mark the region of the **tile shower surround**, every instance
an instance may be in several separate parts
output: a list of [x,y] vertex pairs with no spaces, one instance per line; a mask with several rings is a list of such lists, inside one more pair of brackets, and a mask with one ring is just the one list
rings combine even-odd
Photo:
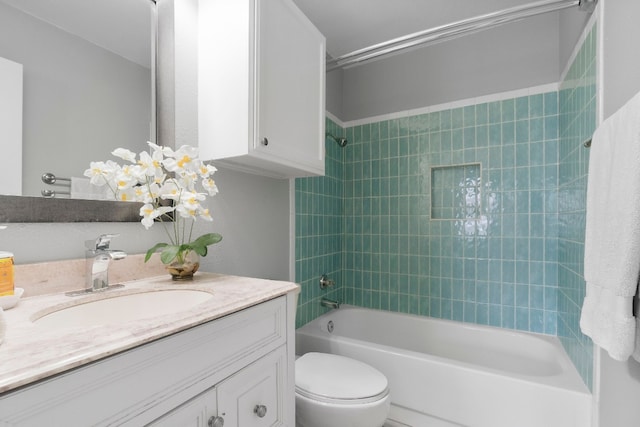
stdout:
[[[552,334],[556,333],[557,285],[557,216],[556,211],[558,114],[556,92],[480,104],[348,128],[346,136],[354,142],[344,159],[343,275],[345,302],[389,310]],[[475,179],[479,194],[474,195],[475,205],[459,205],[449,209],[453,219],[435,220],[430,214],[436,198],[455,199],[457,190],[467,186],[467,180],[449,181],[449,189],[431,183],[433,168],[448,167],[454,176],[474,164],[480,164],[480,174]]]
[[588,387],[593,387],[593,345],[591,340],[580,332],[579,319],[585,291],[583,269],[586,210],[586,194],[589,151],[582,143],[591,137],[596,127],[596,52],[597,28],[595,24],[584,39],[559,89],[560,124],[558,209],[559,215],[558,264],[558,336]]
[[[299,178],[295,180],[295,281],[301,285],[296,318],[296,328],[314,319],[326,311],[320,304],[321,296],[343,302],[342,258],[343,154],[345,149],[340,147],[331,138],[326,138],[325,175],[321,177]],[[344,136],[344,130],[329,119],[326,118],[325,131],[337,137]],[[332,288],[320,291],[319,280],[322,274],[326,274],[337,283]]]
[[[559,90],[355,126],[343,129],[327,118],[327,132],[348,137],[349,143],[344,149],[327,139],[327,176],[296,179],[296,281],[302,284],[296,326],[301,326],[326,311],[318,304],[323,295],[348,304],[558,335],[588,386],[592,385],[590,340],[580,334],[577,324],[584,285],[581,262],[584,238],[584,196],[586,189],[586,155],[580,141],[595,129],[595,29],[586,39]],[[335,288],[321,292],[317,282],[323,272],[337,281]],[[469,205],[459,192],[470,187],[475,189]],[[443,171],[449,187],[430,180]],[[438,214],[440,219],[433,218],[432,196]],[[479,165],[478,177],[467,175],[475,173],[473,165]]]
[[[558,127],[557,92],[545,93],[351,127],[345,131],[350,145],[336,153],[332,144],[326,145],[329,161],[338,163],[332,152],[342,159],[342,188],[331,184],[339,179],[339,170],[324,177],[297,180],[297,225],[296,243],[306,241],[304,248],[296,248],[297,281],[304,285],[322,272],[308,271],[310,265],[325,266],[328,257],[335,258],[330,236],[340,240],[341,258],[329,265],[341,274],[340,287],[333,291],[346,303],[376,308],[555,334],[557,299],[557,147]],[[455,221],[430,219],[431,167],[450,167],[479,163],[481,167],[478,218],[466,218],[466,207],[457,212]],[[299,324],[304,324],[322,312],[311,300],[319,300],[320,290],[311,282],[312,287],[301,296]],[[321,209],[330,209],[330,218],[323,221],[313,217],[322,213]],[[342,218],[339,224],[331,219],[336,215]],[[337,126],[328,120],[328,128]],[[326,192],[315,193],[321,186]]]

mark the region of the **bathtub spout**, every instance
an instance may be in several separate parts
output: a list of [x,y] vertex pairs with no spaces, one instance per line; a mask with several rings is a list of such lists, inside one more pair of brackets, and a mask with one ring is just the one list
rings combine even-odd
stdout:
[[333,309],[337,309],[340,307],[340,303],[337,301],[322,297],[320,304],[324,307]]

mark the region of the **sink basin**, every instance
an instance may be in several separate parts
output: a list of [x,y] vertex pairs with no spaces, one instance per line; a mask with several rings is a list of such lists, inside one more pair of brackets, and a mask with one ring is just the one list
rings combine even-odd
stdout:
[[211,293],[197,290],[178,290],[173,289],[112,296],[105,295],[104,299],[94,300],[63,308],[44,315],[34,320],[35,324],[42,327],[55,328],[90,327],[94,326],[128,322],[153,317],[172,314],[187,310],[214,297]]

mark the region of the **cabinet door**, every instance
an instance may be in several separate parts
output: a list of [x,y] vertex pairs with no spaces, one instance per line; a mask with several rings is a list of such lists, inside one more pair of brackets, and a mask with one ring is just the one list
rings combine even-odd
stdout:
[[257,129],[253,148],[263,157],[288,166],[324,174],[325,55],[325,39],[291,0],[257,0],[257,6],[257,70],[256,119]]
[[208,419],[216,413],[216,389],[212,388],[187,402],[172,411],[149,424],[149,426],[158,427],[208,427]]
[[285,348],[281,348],[248,366],[221,383],[218,387],[218,412],[220,416],[224,417],[225,427],[261,427],[285,425],[284,414],[286,374],[286,361]]

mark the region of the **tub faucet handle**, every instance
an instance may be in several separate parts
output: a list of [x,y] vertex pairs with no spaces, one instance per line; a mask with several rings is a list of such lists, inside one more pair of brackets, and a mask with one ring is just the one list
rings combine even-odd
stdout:
[[326,274],[322,274],[320,278],[320,288],[323,289],[328,288],[326,287],[331,287],[335,285],[335,281],[331,279],[330,280]]

